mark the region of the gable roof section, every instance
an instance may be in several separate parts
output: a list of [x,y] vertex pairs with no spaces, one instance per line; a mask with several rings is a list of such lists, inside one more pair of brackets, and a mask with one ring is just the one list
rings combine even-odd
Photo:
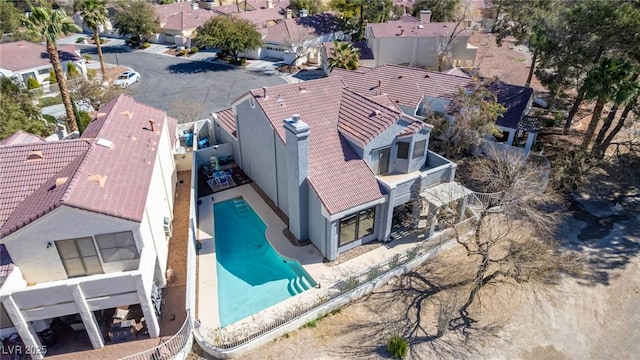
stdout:
[[[165,112],[142,104],[125,95],[121,95],[98,110],[98,117],[92,121],[80,139],[26,145],[0,146],[0,237],[6,236],[62,205],[73,207],[137,222],[142,220],[163,126],[168,126],[167,131],[176,131],[176,120],[165,116]],[[36,159],[27,161],[27,157],[36,151]],[[154,120],[154,131],[150,130],[150,119]]]
[[360,71],[350,71],[336,68],[331,72],[331,76],[338,76],[342,78],[349,89],[368,97],[386,94],[397,104],[416,108],[424,96],[449,99],[457,94],[459,88],[468,86],[472,81],[468,78],[420,69],[393,65],[383,65],[370,69],[364,69]]
[[[44,45],[37,44],[26,41],[18,41],[16,42],[4,43],[0,44],[0,67],[6,69],[13,71],[20,71],[45,66],[50,66],[49,56]],[[79,49],[74,45],[61,45],[57,47],[61,62],[72,60],[79,60],[80,56],[75,53]]]
[[159,17],[162,29],[183,31],[181,30],[194,29],[204,24],[207,20],[219,14],[217,12],[206,10],[201,8],[193,9],[191,7],[192,2],[177,2],[177,3],[162,5],[155,5],[155,10]]
[[[9,219],[13,215],[17,217],[10,222],[17,225],[22,218],[31,218],[32,216],[22,212],[16,213],[17,208],[46,183],[51,179],[55,180],[60,172],[71,165],[75,165],[84,158],[91,146],[90,142],[83,140],[69,140],[71,141],[47,142],[36,144],[5,146],[0,146],[0,236],[5,235],[10,232],[6,225]],[[42,160],[33,160],[27,161],[28,156],[37,151],[41,152]],[[37,213],[41,212],[39,207],[32,210]],[[22,206],[21,211],[28,209]]]
[[300,17],[293,19],[288,19],[281,22],[266,29],[268,33],[264,39],[265,42],[282,43],[289,38],[295,40],[308,34],[312,36],[319,36],[325,34],[329,34],[340,31],[340,22],[338,17],[334,14],[327,12],[304,17]]
[[340,133],[352,140],[361,147],[365,146],[379,135],[386,129],[397,122],[400,118],[401,112],[398,110],[391,109],[384,105],[380,104],[348,90],[344,90],[340,106],[338,126]]
[[0,141],[0,145],[7,145],[5,146],[23,144],[40,143],[46,141],[39,136],[34,134],[19,130],[4,140]]
[[283,120],[289,118],[295,113],[300,114],[300,119],[310,126],[309,145],[309,166],[308,181],[327,211],[332,215],[378,199],[383,196],[373,173],[366,163],[354,152],[346,140],[338,131],[338,122],[344,84],[337,76],[323,79],[308,81],[302,84],[292,84],[271,87],[267,89],[267,98],[263,97],[263,88],[250,91],[266,115],[281,140],[286,143],[285,131],[283,127]]

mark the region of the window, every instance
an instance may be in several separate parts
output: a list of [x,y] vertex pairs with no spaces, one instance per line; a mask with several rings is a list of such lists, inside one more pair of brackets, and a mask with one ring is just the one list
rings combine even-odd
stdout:
[[38,74],[41,75],[45,75],[49,74],[51,69],[40,69],[39,71],[38,69]]
[[55,243],[64,266],[67,273],[68,277],[75,277],[103,273],[102,267],[99,259],[96,250],[93,240],[90,236],[85,238],[82,238],[56,241]]
[[339,246],[343,246],[374,233],[375,208],[370,208],[348,216],[340,220]]
[[422,140],[415,143],[414,148],[413,157],[414,159],[422,157],[425,154],[426,140]]
[[95,237],[104,263],[138,259],[139,255],[137,251],[132,231],[130,231],[115,233],[95,235]]
[[0,302],[0,328],[6,328],[13,327],[13,324],[4,307]]
[[408,159],[410,143],[406,142],[398,142],[398,147],[397,158],[402,159]]

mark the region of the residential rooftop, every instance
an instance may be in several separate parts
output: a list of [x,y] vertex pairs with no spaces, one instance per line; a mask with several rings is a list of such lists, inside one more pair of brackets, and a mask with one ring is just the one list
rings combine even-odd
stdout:
[[[19,41],[15,42],[4,43],[0,44],[0,68],[16,71],[47,66],[51,66],[48,53],[45,46],[27,41]],[[61,61],[79,60],[82,58],[76,53],[80,50],[74,45],[59,45],[58,50]]]
[[[142,220],[150,182],[162,131],[168,125],[168,132],[173,138],[163,141],[175,141],[176,120],[166,116],[165,112],[137,102],[125,95],[120,95],[98,111],[96,118],[90,123],[81,138],[74,140],[8,145],[0,145],[0,172],[3,176],[0,185],[0,237],[10,234],[62,205],[68,206],[137,222]],[[150,121],[154,121],[152,132]]]

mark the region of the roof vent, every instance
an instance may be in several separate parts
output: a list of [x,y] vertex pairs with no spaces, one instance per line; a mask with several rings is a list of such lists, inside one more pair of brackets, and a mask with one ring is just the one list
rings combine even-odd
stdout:
[[424,75],[424,78],[430,78],[431,77],[430,74],[428,74],[428,73]]
[[94,182],[98,184],[99,184],[100,187],[103,188],[106,182],[107,178],[107,176],[103,175],[99,175],[95,174],[97,175],[89,175],[88,177],[88,181]]
[[300,93],[307,93],[308,91],[306,87],[299,86],[301,87],[298,88]]
[[35,150],[37,151],[32,151],[27,157],[26,161],[32,161],[43,160],[43,154],[41,150]]
[[120,116],[121,115],[127,116],[130,119],[132,119],[133,115],[133,112],[126,110],[128,111],[124,111],[120,112]]
[[114,143],[106,139],[100,138],[99,138],[96,143],[97,145],[108,148],[112,148]]
[[267,93],[267,87],[265,86],[262,87],[263,93],[263,98],[266,98],[264,99],[268,98]]
[[55,187],[57,188],[63,185],[67,182],[68,178],[69,177],[60,177],[62,178],[57,178],[55,181]]
[[424,26],[422,25],[418,25],[417,28],[420,29],[424,29]]
[[402,75],[398,75],[397,78],[397,79],[401,79],[404,77]]
[[284,100],[284,99],[281,95],[277,95],[276,101],[281,102],[285,101]]
[[155,126],[155,121],[153,119],[149,119],[148,121],[150,125],[150,131],[154,132],[155,131],[154,124]]

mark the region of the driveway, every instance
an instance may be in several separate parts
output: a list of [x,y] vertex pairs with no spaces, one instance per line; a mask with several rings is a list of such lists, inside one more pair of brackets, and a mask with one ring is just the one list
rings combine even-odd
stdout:
[[[124,46],[104,46],[103,51],[106,62],[123,66],[131,67],[141,74],[141,81],[127,89],[126,93],[141,102],[167,111],[172,116],[178,116],[179,110],[171,108],[177,104],[202,104],[204,109],[202,113],[202,118],[209,118],[209,114],[229,107],[231,103],[249,90],[269,86],[285,84],[285,80],[276,74],[271,74],[258,71],[252,71],[227,65],[200,61],[195,61],[162,55],[157,55],[134,51]],[[80,46],[82,54],[89,54],[97,60],[96,49],[91,46]]]

